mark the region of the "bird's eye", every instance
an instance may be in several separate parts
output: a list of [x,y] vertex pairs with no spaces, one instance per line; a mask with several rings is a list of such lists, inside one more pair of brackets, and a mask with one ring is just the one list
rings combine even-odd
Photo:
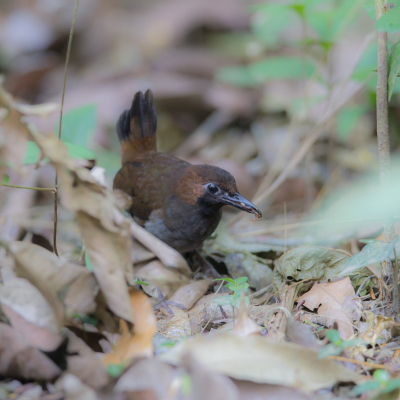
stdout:
[[208,191],[213,194],[216,194],[214,193],[218,192],[219,188],[217,186],[213,184],[209,184],[207,187]]

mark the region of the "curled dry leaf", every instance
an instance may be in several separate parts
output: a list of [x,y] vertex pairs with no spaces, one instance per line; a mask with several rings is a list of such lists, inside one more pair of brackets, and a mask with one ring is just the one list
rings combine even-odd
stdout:
[[96,306],[94,300],[97,290],[97,284],[93,274],[84,267],[77,265],[57,256],[49,251],[40,246],[27,242],[20,242],[16,241],[9,244],[10,252],[15,261],[15,270],[18,275],[25,278],[38,288],[51,306],[57,319],[58,327],[62,326],[65,317],[69,318],[73,313],[86,314],[94,311]]
[[156,332],[156,321],[149,298],[142,292],[131,289],[130,295],[131,305],[133,312],[133,319],[135,322],[133,335],[131,334],[125,321],[120,320],[121,332],[121,337],[112,352],[105,355],[102,359],[103,364],[107,366],[113,364],[127,364],[137,357],[149,357],[153,355],[153,337]]
[[51,307],[38,289],[32,285],[29,281],[21,278],[14,278],[6,281],[4,286],[0,286],[0,299],[1,307],[13,328],[24,336],[28,343],[37,348],[44,351],[53,351],[58,347],[62,340],[56,318]]
[[295,282],[306,279],[321,280],[331,277],[337,276],[351,255],[343,250],[338,250],[315,246],[301,246],[293,249],[283,254],[279,259],[275,267],[273,275],[273,283],[276,290],[281,290],[285,283]]
[[148,294],[154,297],[157,297],[157,286],[165,296],[168,298],[172,296],[180,287],[187,285],[190,281],[186,275],[172,268],[168,268],[159,261],[155,260],[140,268],[135,268],[135,273],[139,280],[143,281],[150,284],[149,286],[143,286],[143,290]]
[[239,400],[239,392],[235,385],[230,378],[204,367],[191,353],[183,354],[182,361],[182,365],[186,370],[190,376],[191,385],[190,392],[187,396],[187,400],[201,400],[205,399],[210,400],[218,400],[222,399],[227,400]]
[[55,111],[59,106],[55,104],[45,104],[33,106],[20,103],[14,100],[12,96],[2,86],[2,79],[0,76],[0,158],[2,161],[0,165],[0,180],[2,180],[6,165],[10,164],[18,171],[23,162],[29,134],[26,123],[21,120],[26,115],[36,115],[42,117],[46,117]]
[[197,360],[210,369],[227,375],[233,378],[261,383],[279,384],[299,389],[308,392],[330,387],[339,381],[347,382],[358,380],[361,376],[328,359],[318,360],[318,353],[292,343],[280,342],[259,336],[253,336],[241,338],[231,334],[225,333],[221,334],[194,337],[175,345],[171,350],[160,355],[160,359],[176,364],[181,364],[182,356],[188,352],[192,353]]
[[384,329],[396,328],[399,329],[400,324],[393,321],[393,317],[385,317],[381,315],[376,315],[370,311],[366,311],[367,319],[366,318],[367,328],[364,334],[363,332],[362,338],[365,342],[369,343],[374,346],[381,335]]
[[162,262],[166,266],[178,269],[182,273],[188,276],[192,276],[192,272],[189,267],[186,261],[180,253],[170,247],[132,220],[131,222],[130,229],[131,234],[141,243],[154,253]]
[[83,168],[74,160],[68,157],[66,147],[54,137],[45,137],[37,132],[34,128],[30,126],[31,135],[43,153],[58,170],[60,181],[60,200],[64,207],[76,213],[77,219],[82,236],[86,245],[86,249],[92,263],[95,275],[110,308],[115,314],[132,322],[132,313],[127,286],[125,278],[132,284],[134,283],[131,256],[130,221],[124,217],[116,205],[118,203],[111,191],[98,184],[87,169]]
[[98,389],[105,386],[109,381],[109,376],[107,373],[106,369],[101,361],[94,351],[81,339],[68,329],[64,328],[62,334],[68,338],[67,356],[68,372],[79,378],[83,383],[88,385],[93,388]]
[[271,284],[272,282],[273,273],[271,269],[264,260],[255,256],[247,252],[245,253],[230,253],[225,259],[226,266],[230,275],[235,279],[245,276],[247,275],[249,284],[258,290]]
[[210,294],[203,296],[189,312],[190,321],[190,325],[192,334],[197,334],[202,330],[202,326],[208,323],[218,320],[231,319],[233,316],[233,308],[230,306],[220,306],[211,300],[225,295],[217,293],[218,294]]
[[129,393],[148,390],[154,393],[157,400],[164,400],[174,377],[174,370],[172,366],[155,358],[153,358],[140,360],[127,370],[119,379],[113,390],[118,393]]
[[256,324],[248,314],[247,309],[245,302],[245,297],[243,291],[241,295],[241,300],[239,309],[239,313],[237,321],[234,326],[233,330],[233,334],[234,334],[240,337],[244,337],[260,333],[262,329],[259,325]]
[[98,400],[96,393],[93,389],[86,385],[77,377],[70,373],[66,373],[57,381],[55,387],[59,390],[66,394],[65,395],[64,400]]
[[43,353],[29,344],[24,337],[24,336],[8,325],[0,323],[0,375],[15,378],[20,378],[49,381],[52,380],[61,374],[61,370]]
[[211,279],[205,279],[192,282],[187,285],[180,287],[174,294],[170,299],[170,300],[183,305],[189,311],[193,306],[207,291],[210,285],[213,283]]
[[355,297],[354,289],[349,278],[347,277],[336,282],[318,283],[314,284],[310,291],[301,296],[298,300],[299,304],[304,301],[304,306],[311,310],[318,309],[318,315],[324,318],[322,322],[329,327],[333,326],[334,322],[337,322],[340,335],[342,339],[347,339],[354,334],[352,323],[352,319],[353,309],[348,307],[350,305],[351,307],[356,306],[355,302],[349,300]]

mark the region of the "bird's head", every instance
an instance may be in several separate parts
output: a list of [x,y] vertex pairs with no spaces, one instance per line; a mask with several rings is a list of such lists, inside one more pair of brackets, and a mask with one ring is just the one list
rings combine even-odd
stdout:
[[216,166],[204,165],[191,165],[180,180],[177,192],[180,198],[188,204],[199,206],[206,214],[218,210],[225,205],[230,205],[239,209],[255,215],[258,217],[262,216],[261,211],[253,204],[248,200],[239,194],[236,185],[234,177],[228,172]]

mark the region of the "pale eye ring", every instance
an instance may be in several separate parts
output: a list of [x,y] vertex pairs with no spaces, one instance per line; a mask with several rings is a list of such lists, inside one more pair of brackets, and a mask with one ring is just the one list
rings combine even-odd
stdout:
[[210,193],[214,194],[218,192],[219,190],[218,186],[215,185],[211,183],[207,185],[207,188]]

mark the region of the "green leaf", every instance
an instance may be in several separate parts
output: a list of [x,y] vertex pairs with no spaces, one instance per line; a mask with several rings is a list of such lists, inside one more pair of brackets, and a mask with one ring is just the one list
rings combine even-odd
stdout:
[[140,280],[136,279],[135,280],[135,284],[139,284],[143,285],[148,286],[149,284]]
[[286,282],[297,282],[304,279],[322,280],[330,277],[337,276],[343,268],[350,256],[346,251],[342,250],[333,249],[317,246],[301,246],[288,251],[281,256],[276,264],[273,274],[273,285],[276,290],[280,290]]
[[[388,382],[382,390],[383,393],[389,393],[396,389],[399,389],[400,387],[400,378],[394,378]],[[396,398],[397,400],[397,397]]]
[[340,337],[338,330],[334,329],[330,329],[326,331],[326,336],[330,342],[334,344],[335,346],[339,346],[339,344],[343,341]]
[[235,280],[236,284],[239,284],[244,283],[248,281],[248,277],[240,277]]
[[[79,146],[68,142],[64,142],[64,143],[68,149],[68,154],[71,158],[80,159],[86,159],[91,160],[95,159],[95,154],[91,151],[82,146]],[[35,164],[39,161],[40,157],[40,150],[36,143],[31,141],[27,141],[27,147],[24,159],[24,164]],[[50,161],[46,157],[41,161],[46,162]]]
[[115,378],[120,376],[124,370],[125,368],[125,363],[120,363],[122,364],[111,364],[107,366],[107,372],[110,376]]
[[377,242],[368,244],[363,248],[361,252],[350,257],[343,269],[340,273],[340,276],[345,276],[354,272],[362,268],[375,263],[380,262],[390,257],[393,251],[398,240],[398,235],[396,235],[396,238],[390,243]]
[[363,383],[360,384],[353,388],[352,393],[357,396],[370,391],[379,389],[380,388],[380,384],[379,382],[375,380],[373,380]]
[[375,27],[376,31],[381,32],[385,32],[385,31],[389,33],[400,32],[400,8],[397,4],[395,7],[387,12],[380,18],[376,21]]
[[[378,48],[376,41],[366,49],[351,78],[357,81],[361,82],[365,80],[373,71],[377,69],[377,56]],[[376,76],[376,71],[375,74]],[[376,87],[376,82],[375,85]]]
[[393,91],[394,86],[396,79],[398,73],[400,68],[400,41],[391,46],[389,59],[388,63],[389,63],[388,69],[389,67],[388,88],[388,101],[390,101]]
[[380,383],[381,384],[385,384],[389,382],[391,378],[391,377],[390,373],[386,370],[382,369],[377,369],[373,374],[374,379]]
[[[23,164],[35,164],[39,161],[40,157],[40,150],[36,143],[31,141],[28,141],[24,159]],[[45,162],[48,162],[48,158],[47,161]]]
[[88,252],[85,252],[85,262],[87,269],[91,272],[93,272],[94,271],[92,263],[89,257]]
[[236,67],[228,67],[220,68],[217,72],[216,78],[221,81],[239,86],[256,86],[269,80],[282,79],[301,79],[303,76],[303,72],[306,77],[310,77],[314,70],[314,66],[310,61],[306,61],[304,65],[300,57],[276,57],[263,60],[252,64],[248,66]]
[[366,4],[363,7],[364,9],[367,13],[372,19],[376,20],[376,15],[375,0],[368,0]]
[[[96,105],[92,104],[76,108],[71,110],[64,115],[62,121],[62,140],[73,143],[76,145],[86,146],[90,137],[91,137],[94,132],[96,127],[97,111]],[[58,136],[59,130],[58,122],[54,130]]]
[[9,175],[5,174],[3,177],[3,178],[1,182],[1,184],[7,184],[9,181]]
[[365,107],[361,106],[356,106],[352,107],[344,108],[340,110],[337,116],[337,131],[339,140],[343,142],[347,140],[360,119],[363,117],[366,111]]
[[328,344],[321,349],[318,354],[318,359],[322,359],[333,355],[339,355],[342,351],[342,349],[341,348],[336,346],[332,343],[331,343],[329,344]]
[[230,278],[215,278],[217,279],[213,279],[213,281],[224,281],[229,282],[233,284],[234,284],[234,280]]
[[71,158],[78,159],[95,160],[96,157],[94,153],[90,150],[89,150],[82,146],[67,142],[64,142],[68,149],[68,154]]

